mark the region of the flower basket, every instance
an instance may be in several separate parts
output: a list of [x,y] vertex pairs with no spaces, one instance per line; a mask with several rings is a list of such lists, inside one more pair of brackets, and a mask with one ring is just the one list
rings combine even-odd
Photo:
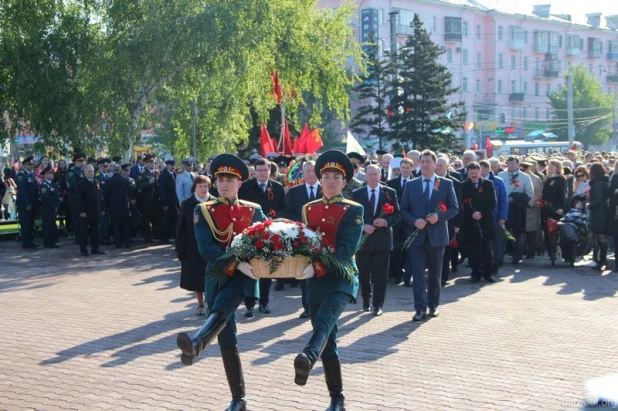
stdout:
[[276,264],[276,270],[271,273],[270,265],[271,261],[265,261],[259,258],[254,258],[249,261],[253,268],[253,273],[256,278],[299,278],[303,276],[303,271],[310,262],[310,258],[303,256],[297,255],[286,258],[281,262]]

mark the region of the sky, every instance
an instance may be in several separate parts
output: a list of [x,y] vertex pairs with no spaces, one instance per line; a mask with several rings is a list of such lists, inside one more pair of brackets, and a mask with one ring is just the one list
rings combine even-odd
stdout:
[[583,16],[586,14],[601,12],[606,16],[618,14],[618,1],[612,0],[562,0],[558,1],[528,0],[479,0],[480,3],[490,7],[498,4],[501,8],[508,7],[509,9],[522,10],[528,12],[532,12],[533,6],[539,4],[551,4],[550,14],[569,14]]

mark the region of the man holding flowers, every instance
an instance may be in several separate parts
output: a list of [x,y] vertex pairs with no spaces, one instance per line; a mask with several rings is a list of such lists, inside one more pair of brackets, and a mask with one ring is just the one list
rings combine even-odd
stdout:
[[235,256],[223,261],[217,259],[225,254],[226,248],[235,236],[256,222],[265,221],[266,217],[258,204],[238,199],[238,191],[242,183],[248,176],[248,168],[240,158],[231,154],[221,154],[214,159],[211,165],[211,170],[215,178],[219,196],[216,200],[207,201],[197,205],[194,214],[195,234],[200,254],[207,263],[205,282],[205,297],[210,315],[201,328],[191,337],[186,333],[180,333],[177,338],[177,344],[182,352],[181,361],[186,365],[191,365],[199,354],[217,337],[226,374],[232,395],[232,401],[227,411],[246,411],[245,384],[237,344],[235,313],[238,306],[246,297],[259,298],[257,282],[252,273],[251,265],[246,262],[239,262]]

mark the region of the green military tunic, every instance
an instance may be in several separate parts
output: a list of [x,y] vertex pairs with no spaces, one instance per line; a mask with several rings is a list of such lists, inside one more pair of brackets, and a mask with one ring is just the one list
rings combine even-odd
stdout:
[[346,199],[351,200],[352,198],[352,192],[357,189],[363,187],[363,183],[359,180],[353,177],[351,181],[347,183],[343,189],[341,195]]

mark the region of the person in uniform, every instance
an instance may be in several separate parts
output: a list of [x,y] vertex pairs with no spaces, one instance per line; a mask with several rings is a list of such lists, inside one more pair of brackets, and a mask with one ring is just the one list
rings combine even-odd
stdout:
[[183,201],[188,198],[192,196],[193,182],[193,176],[191,172],[193,168],[194,158],[185,158],[182,162],[181,170],[177,173],[175,183],[176,181],[176,192],[178,201],[181,206]]
[[138,177],[136,183],[138,190],[138,195],[137,204],[143,218],[141,227],[142,235],[146,243],[152,243],[153,241],[152,225],[154,209],[154,200],[156,181],[154,155],[149,154],[144,157],[145,165]]
[[105,213],[102,204],[102,192],[100,184],[94,180],[94,167],[90,164],[84,167],[84,178],[79,181],[76,185],[76,209],[81,220],[79,225],[80,229],[79,241],[81,256],[88,256],[87,246],[88,238],[90,238],[91,254],[106,254],[99,250],[99,225],[100,219]]
[[54,176],[54,171],[52,167],[48,165],[42,172],[43,180],[40,186],[41,209],[40,210],[43,228],[43,233],[44,239],[43,243],[45,248],[59,248],[56,244],[58,240],[58,228],[56,224],[56,216],[58,208],[62,200],[57,183],[53,182]]
[[182,350],[181,362],[186,365],[193,364],[197,356],[217,337],[232,398],[228,411],[246,411],[245,383],[237,343],[235,312],[239,304],[247,297],[258,298],[259,292],[256,279],[252,277],[251,265],[245,262],[238,262],[235,256],[226,261],[216,260],[223,254],[235,235],[256,222],[265,221],[266,217],[258,204],[238,199],[238,190],[248,175],[248,168],[241,159],[231,154],[221,154],[212,161],[211,169],[216,178],[220,197],[197,205],[194,212],[194,228],[199,252],[206,262],[205,296],[210,315],[200,329],[191,337],[186,333],[180,333],[177,338],[177,345]]
[[[259,204],[266,215],[272,218],[277,218],[282,216],[285,210],[286,202],[283,186],[275,180],[269,178],[270,170],[270,162],[264,159],[260,159],[255,162],[256,178],[244,182],[238,192],[239,199],[250,201]],[[264,278],[259,280],[260,288],[260,292],[259,311],[266,314],[272,312],[268,306],[270,289],[272,284],[272,279],[268,278]],[[248,298],[246,302],[246,307],[245,316],[250,317],[254,316],[255,299]]]
[[[107,181],[111,178],[112,174],[109,170],[111,160],[108,158],[101,158],[97,160],[98,171],[96,171],[94,179],[98,182],[101,188],[101,192],[102,196]],[[104,207],[105,214],[101,216],[99,227],[99,244],[104,245],[110,245],[109,238],[109,234],[110,218],[104,203],[103,201],[102,203]]]
[[75,153],[72,159],[73,163],[73,167],[69,166],[66,177],[66,182],[69,195],[69,202],[70,216],[75,237],[74,242],[79,245],[80,221],[79,213],[77,207],[76,185],[80,180],[84,178],[83,172],[85,157],[84,153]]
[[346,199],[351,200],[352,198],[352,192],[357,189],[363,187],[363,182],[352,176],[351,180],[345,184],[344,188],[342,189],[341,196],[342,196]]
[[172,237],[172,233],[175,233],[175,227],[178,214],[178,201],[176,192],[175,171],[175,160],[169,159],[165,161],[166,167],[159,176],[158,181],[158,194],[161,217],[160,234],[161,241],[167,244]]
[[344,272],[340,268],[325,266],[319,262],[307,267],[304,277],[308,279],[307,286],[307,296],[311,321],[313,329],[310,339],[304,349],[294,360],[295,376],[295,383],[302,386],[306,384],[309,374],[318,358],[322,359],[325,378],[331,399],[329,410],[334,411],[345,410],[345,398],[342,383],[341,368],[337,346],[337,321],[348,303],[356,296],[358,289],[358,271],[354,258],[358,248],[364,225],[363,208],[360,204],[344,198],[341,194],[344,186],[351,181],[354,171],[351,161],[343,152],[330,149],[317,158],[315,169],[323,190],[323,198],[307,203],[303,208],[303,221],[313,230],[323,232],[325,236],[334,246],[336,259],[342,263],[342,267],[348,267],[352,272]]
[[354,171],[354,178],[364,183],[366,181],[365,177],[365,173],[361,167],[361,165],[365,163],[365,157],[358,153],[354,152],[350,152],[346,154],[350,159],[353,165]]
[[129,180],[130,190],[130,216],[131,224],[129,238],[129,244],[131,241],[130,239],[134,237],[136,232],[137,228],[141,227],[142,221],[142,216],[137,205],[137,201],[138,191],[137,187],[136,182],[130,175],[131,168],[131,164],[126,163],[121,166],[121,175]]
[[23,248],[37,248],[39,244],[34,244],[32,240],[32,236],[34,228],[34,219],[39,197],[39,187],[35,179],[33,171],[33,156],[28,156],[22,163],[23,167],[16,174],[17,195],[16,204],[18,211],[21,231],[21,235]]
[[104,207],[112,222],[113,228],[114,241],[116,248],[128,247],[130,236],[130,202],[132,199],[132,194],[131,185],[128,178],[121,175],[121,164],[112,164],[110,168],[113,175],[107,182],[103,188]]

